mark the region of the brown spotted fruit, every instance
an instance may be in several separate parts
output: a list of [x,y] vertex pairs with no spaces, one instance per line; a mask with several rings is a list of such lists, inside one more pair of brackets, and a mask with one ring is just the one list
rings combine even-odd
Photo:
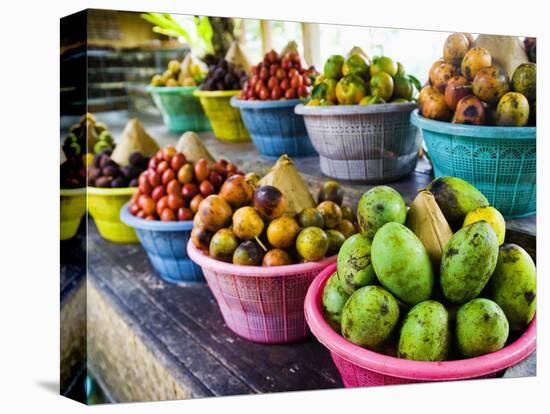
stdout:
[[461,76],[454,76],[449,80],[445,89],[444,95],[446,104],[453,112],[456,108],[458,101],[464,97],[472,94],[472,87],[469,81],[465,77]]
[[485,107],[479,98],[473,95],[468,95],[458,101],[453,119],[453,122],[458,124],[479,125],[484,125],[486,121]]
[[488,223],[481,221],[466,226],[457,231],[445,246],[441,260],[440,273],[440,281],[442,293],[449,302],[457,304],[465,303],[477,297],[484,288],[495,269],[497,262],[499,251],[497,236],[492,228]]
[[503,69],[491,65],[490,67],[485,67],[479,70],[475,76],[472,83],[473,94],[483,101],[489,103],[497,103],[503,95],[509,91],[510,87],[510,81]]

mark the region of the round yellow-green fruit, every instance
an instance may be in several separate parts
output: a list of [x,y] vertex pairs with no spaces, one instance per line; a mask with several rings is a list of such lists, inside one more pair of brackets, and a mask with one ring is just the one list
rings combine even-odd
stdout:
[[498,243],[499,246],[503,244],[505,239],[506,226],[504,218],[500,212],[495,208],[491,206],[486,206],[484,207],[479,207],[475,209],[470,211],[466,216],[463,225],[463,227],[476,222],[483,221],[487,222],[493,229],[497,237]]

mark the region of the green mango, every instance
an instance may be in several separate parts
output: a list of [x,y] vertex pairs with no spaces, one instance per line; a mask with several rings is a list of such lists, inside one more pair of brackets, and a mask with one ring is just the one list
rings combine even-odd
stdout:
[[389,222],[405,223],[407,212],[406,204],[400,194],[394,189],[388,186],[376,186],[361,195],[357,208],[357,218],[361,233],[364,236],[372,239],[380,227]]
[[450,347],[450,338],[449,315],[446,309],[441,303],[432,300],[428,300],[415,305],[408,313],[401,327],[398,345],[398,357],[406,359],[424,361],[443,361],[447,359]]
[[343,244],[340,249],[337,260],[338,279],[343,290],[351,295],[357,289],[364,286],[373,284],[377,282],[371,260],[371,249],[372,241],[358,233],[349,237]]
[[456,317],[456,337],[458,349],[461,354],[466,357],[473,357],[497,351],[505,346],[509,333],[509,323],[502,309],[494,302],[488,299],[482,298],[477,298],[463,305],[458,309]]
[[498,252],[498,239],[492,227],[484,221],[465,226],[454,234],[445,247],[443,251],[440,268],[440,283],[442,292],[446,299],[453,303],[464,303],[478,296],[489,280],[497,264]]
[[502,308],[510,324],[510,328],[514,331],[524,330],[533,318],[536,310],[536,268],[534,262],[526,251],[516,244],[504,244],[499,251],[497,265],[489,283],[489,290],[491,298]]
[[377,350],[392,334],[399,320],[399,306],[397,301],[390,292],[379,286],[370,285],[360,288],[352,294],[344,306],[341,319],[342,335],[347,339],[353,343],[367,348],[373,350]]
[[341,329],[341,318],[342,310],[350,295],[341,288],[337,272],[334,272],[329,278],[325,285],[323,292],[322,299],[323,313],[326,321],[336,332],[340,333]]
[[405,226],[399,223],[392,222],[384,225],[376,234],[372,243],[371,258],[375,273],[381,284],[399,299],[409,305],[414,305],[430,298],[433,289],[434,279],[432,265],[426,249],[416,235]]
[[323,73],[326,78],[339,79],[342,77],[342,70],[344,63],[344,57],[340,55],[331,55],[324,64]]
[[445,176],[436,179],[431,182],[427,188],[434,196],[445,217],[453,230],[457,230],[461,227],[468,212],[476,208],[490,205],[487,198],[476,188],[466,181],[456,177],[449,176]]

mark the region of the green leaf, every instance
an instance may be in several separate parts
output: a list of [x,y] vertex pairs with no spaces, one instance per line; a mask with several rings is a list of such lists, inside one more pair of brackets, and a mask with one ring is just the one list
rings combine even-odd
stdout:
[[420,91],[422,88],[420,81],[415,77],[412,75],[409,74],[405,76],[409,79],[409,80],[414,86],[417,90],[418,91]]

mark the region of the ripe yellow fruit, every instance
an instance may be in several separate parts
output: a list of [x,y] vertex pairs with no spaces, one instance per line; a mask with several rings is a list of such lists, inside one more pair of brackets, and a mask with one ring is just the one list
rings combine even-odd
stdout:
[[496,234],[499,246],[504,243],[506,227],[505,221],[501,213],[495,208],[491,206],[486,206],[484,207],[480,207],[470,211],[466,216],[463,225],[463,227],[479,221],[485,221],[492,227]]

